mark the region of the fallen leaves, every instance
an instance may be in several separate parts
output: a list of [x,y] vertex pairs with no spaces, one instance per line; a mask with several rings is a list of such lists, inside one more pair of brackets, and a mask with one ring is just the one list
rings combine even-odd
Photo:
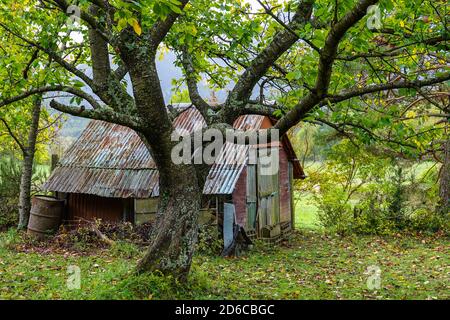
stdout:
[[[200,255],[195,257],[192,279],[187,290],[171,293],[179,298],[242,299],[407,299],[448,299],[450,290],[448,286],[450,273],[448,250],[450,241],[446,238],[427,238],[425,247],[421,238],[405,237],[382,238],[378,237],[342,238],[295,233],[290,242],[291,246],[259,247],[245,253],[244,257],[229,259]],[[19,298],[44,299],[50,296],[54,298],[79,298],[96,299],[107,286],[111,298],[121,297],[123,293],[118,289],[124,280],[134,276],[130,272],[130,261],[137,261],[138,257],[134,256],[131,260],[114,254],[110,249],[103,248],[90,255],[73,254],[66,251],[58,251],[28,250],[17,252],[14,248],[0,252],[0,298]],[[68,264],[80,265],[83,278],[82,289],[79,293],[65,290],[66,270]],[[368,275],[364,274],[369,265],[378,265],[381,269],[381,288],[374,291],[368,290],[366,283]],[[158,291],[150,290],[145,285],[139,290],[148,290],[141,294],[135,293],[130,296],[146,299],[157,299],[167,297]],[[198,285],[199,280],[206,285]]]

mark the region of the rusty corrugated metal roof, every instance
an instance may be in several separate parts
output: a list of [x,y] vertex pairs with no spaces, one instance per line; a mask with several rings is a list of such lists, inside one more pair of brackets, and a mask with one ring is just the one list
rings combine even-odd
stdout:
[[192,132],[206,126],[206,122],[201,114],[193,105],[184,108],[186,110],[179,114],[174,121],[173,125],[176,130],[181,134],[191,133]]
[[[206,180],[203,192],[206,194],[231,194],[242,171],[247,162],[249,146],[247,145],[238,145],[227,142],[226,141],[210,171]],[[259,115],[244,115],[237,119],[234,124],[234,128],[245,131],[260,128],[264,117]]]
[[[101,121],[92,120],[75,143],[68,149],[44,186],[45,190],[72,193],[79,193],[92,194],[105,197],[130,198],[140,198],[155,197],[159,195],[158,173],[154,162],[148,150],[136,132],[126,127]],[[215,162],[211,168],[204,187],[204,194],[231,194],[240,175],[247,161],[249,146],[233,144],[226,142],[222,148]],[[174,120],[174,127],[181,134],[190,133],[207,125],[197,108],[190,106]],[[234,128],[244,130],[259,129],[265,116],[255,115],[246,115],[238,118],[234,124]]]
[[59,162],[59,166],[66,167],[76,166],[77,167],[109,169],[145,169],[156,168],[154,161],[149,155],[148,150],[135,131],[126,127],[101,121],[89,121],[89,123],[76,142],[71,145]]
[[116,169],[106,168],[108,169],[85,167],[77,167],[57,166],[49,179],[44,186],[46,190],[70,193],[77,193],[92,194],[104,197],[125,198],[147,198],[153,196],[153,192],[158,184],[159,175],[157,169],[144,169],[140,170],[126,169]]

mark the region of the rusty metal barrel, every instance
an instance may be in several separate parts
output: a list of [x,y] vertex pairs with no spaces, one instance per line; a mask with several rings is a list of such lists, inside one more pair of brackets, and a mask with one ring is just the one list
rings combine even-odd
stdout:
[[64,201],[50,196],[44,196],[40,195],[32,197],[32,205],[28,227],[27,233],[35,236],[38,238],[44,238],[45,236],[56,232],[61,222],[62,215],[64,207]]

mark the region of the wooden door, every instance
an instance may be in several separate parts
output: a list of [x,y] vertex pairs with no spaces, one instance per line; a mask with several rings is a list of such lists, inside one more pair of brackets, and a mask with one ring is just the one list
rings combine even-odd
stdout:
[[[258,159],[257,178],[258,200],[258,216],[259,230],[266,226],[272,226],[278,224],[280,220],[280,207],[279,184],[279,170],[275,170],[271,173],[264,169],[265,164],[261,163],[261,158],[259,155]],[[277,161],[278,157],[273,149],[263,149],[259,151],[264,154],[268,154],[272,159],[271,161]]]

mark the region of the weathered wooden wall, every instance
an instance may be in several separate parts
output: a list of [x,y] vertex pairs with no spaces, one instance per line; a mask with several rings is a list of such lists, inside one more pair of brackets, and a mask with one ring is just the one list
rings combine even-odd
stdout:
[[67,205],[67,213],[66,220],[76,220],[80,218],[89,220],[98,219],[105,221],[115,222],[122,221],[124,217],[124,199],[112,198],[108,198],[85,194],[68,194]]
[[[291,221],[291,198],[290,189],[289,168],[289,164],[286,151],[282,148],[280,148],[279,152],[280,168],[279,166],[280,202],[280,222],[287,222]],[[247,228],[247,166],[243,171],[236,184],[232,197],[235,206],[237,223]]]
[[139,224],[152,221],[156,218],[156,214],[158,209],[158,205],[159,197],[143,199],[134,199],[134,223]]
[[280,148],[279,153],[280,164],[279,171],[280,176],[279,180],[280,184],[280,222],[284,222],[291,221],[291,202],[289,174],[289,167],[287,155],[286,151],[282,148]]
[[237,182],[234,190],[232,196],[233,203],[235,204],[236,220],[237,223],[245,227],[247,219],[247,212],[246,207],[247,205],[246,200],[247,192],[246,194],[247,174],[247,168],[245,167],[242,172]]

